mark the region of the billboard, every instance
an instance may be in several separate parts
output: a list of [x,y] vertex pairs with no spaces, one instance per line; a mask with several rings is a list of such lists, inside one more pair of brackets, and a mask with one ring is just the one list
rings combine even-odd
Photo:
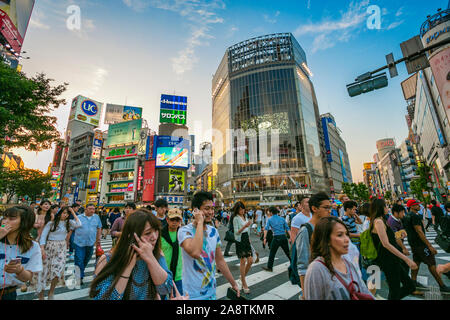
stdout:
[[107,147],[114,145],[129,143],[138,143],[140,138],[140,134],[142,125],[142,119],[137,119],[139,120],[135,120],[113,124],[109,125],[107,141]]
[[185,189],[185,171],[181,170],[173,169],[169,169],[169,193],[183,193]]
[[0,32],[15,52],[20,54],[24,38],[27,30],[34,5],[35,0],[0,0]]
[[348,178],[347,177],[345,162],[343,151],[340,149],[338,150],[340,159],[342,172],[343,182],[349,182]]
[[98,127],[99,125],[101,113],[102,103],[96,101],[80,95],[73,99],[72,104],[71,111],[69,117],[69,121],[74,120],[82,122]]
[[189,168],[189,149],[185,148],[175,147],[158,147],[156,155],[156,168]]
[[54,167],[59,167],[61,162],[61,159],[63,151],[63,140],[61,140],[61,142],[56,145],[55,151],[52,163],[53,168]]
[[155,192],[155,160],[145,161],[144,168],[143,190],[142,201],[145,202],[150,202],[155,200],[154,194]]
[[326,152],[327,162],[333,162],[332,154],[331,149],[328,131],[328,123],[332,119],[324,117],[320,120],[322,120],[322,125],[324,137],[325,145]]
[[99,185],[100,170],[96,169],[94,170],[90,170],[88,180],[88,193],[91,194],[97,194]]
[[376,164],[372,162],[368,162],[370,163],[365,163],[363,164],[364,168],[364,170],[372,170],[372,165]]
[[112,104],[107,104],[105,112],[105,121],[104,119],[105,124],[113,124],[133,120],[137,120],[142,118],[142,108],[129,106],[120,105]]
[[161,96],[160,109],[160,123],[168,123],[179,124],[183,125],[186,124],[187,104],[187,97],[162,94]]
[[448,47],[439,52],[435,53],[429,58],[430,64],[438,90],[440,94],[442,104],[445,111],[449,120],[450,118],[450,48]]
[[111,159],[115,159],[131,157],[136,157],[137,155],[137,148],[136,146],[132,146],[130,147],[126,147],[114,149],[109,150],[109,151],[105,158],[107,160]]

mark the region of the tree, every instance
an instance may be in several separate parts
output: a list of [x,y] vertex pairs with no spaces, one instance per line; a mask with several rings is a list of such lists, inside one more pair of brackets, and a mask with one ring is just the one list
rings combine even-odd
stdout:
[[387,200],[392,200],[392,192],[388,190],[388,192],[387,190],[384,194],[384,198]]
[[[410,185],[413,195],[418,198],[421,202],[428,203],[432,200],[430,195],[432,190],[431,183],[432,183],[431,176],[431,169],[426,163],[420,163],[416,171],[416,175],[419,177],[413,180]],[[423,194],[424,192],[428,192],[428,197]]]
[[360,182],[357,186],[356,184],[355,192],[356,190],[357,197],[359,201],[368,201],[370,197],[370,193],[368,188],[364,183]]
[[63,99],[58,98],[67,89],[68,83],[52,87],[50,83],[54,80],[46,78],[45,73],[40,73],[32,78],[27,78],[25,74],[12,69],[0,61],[0,151],[5,147],[12,148],[23,147],[28,150],[33,151],[39,151],[51,148],[53,143],[60,139],[60,134],[56,127],[57,118],[49,115],[62,104],[67,102]]
[[21,175],[19,170],[8,170],[2,167],[0,169],[0,193],[6,196],[6,203],[10,203],[10,202],[17,193],[20,187]]
[[351,199],[355,199],[356,197],[354,185],[356,185],[352,183],[352,184],[345,182],[343,182],[342,185],[342,189],[345,194]]

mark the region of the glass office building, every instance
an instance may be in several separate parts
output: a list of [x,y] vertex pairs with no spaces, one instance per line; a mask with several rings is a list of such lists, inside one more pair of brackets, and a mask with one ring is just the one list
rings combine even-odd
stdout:
[[[288,194],[294,201],[297,194],[310,194],[324,189],[324,170],[319,139],[319,115],[318,106],[306,59],[305,53],[291,33],[283,33],[264,36],[244,41],[228,48],[214,76],[212,84],[213,117],[213,174],[216,178],[216,190],[224,203],[229,204],[238,199],[245,201],[247,205],[270,204],[288,204]],[[272,158],[271,164],[266,163],[262,157],[265,153]],[[280,138],[275,138],[271,130],[278,130]],[[239,130],[246,134],[243,138],[236,134]],[[269,165],[273,169],[276,164],[276,170],[266,170]],[[266,147],[263,140],[267,139],[267,150],[262,149]],[[266,137],[264,131],[269,133]]]

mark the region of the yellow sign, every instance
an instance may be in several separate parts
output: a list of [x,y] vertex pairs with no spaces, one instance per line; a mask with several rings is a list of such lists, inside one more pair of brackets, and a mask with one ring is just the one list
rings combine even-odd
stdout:
[[88,185],[88,194],[97,194],[99,185],[100,170],[93,170],[95,171],[90,171],[88,180],[89,184]]
[[375,163],[371,162],[369,163],[364,163],[363,166],[364,166],[364,170],[372,170],[372,165]]

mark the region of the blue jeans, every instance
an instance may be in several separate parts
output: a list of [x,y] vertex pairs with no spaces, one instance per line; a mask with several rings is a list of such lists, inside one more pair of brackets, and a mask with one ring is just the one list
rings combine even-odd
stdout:
[[73,245],[75,250],[75,265],[79,267],[80,271],[80,278],[83,279],[84,277],[84,273],[85,269],[89,262],[92,256],[94,248],[93,246],[80,247],[74,243]]
[[175,284],[181,296],[182,294],[183,296],[183,289],[182,280],[178,280],[180,281],[174,281]]
[[[17,292],[15,291],[12,292],[7,294],[3,294],[3,295],[0,299],[0,301],[12,301],[17,300]],[[1,294],[1,290],[0,288],[0,292]]]

